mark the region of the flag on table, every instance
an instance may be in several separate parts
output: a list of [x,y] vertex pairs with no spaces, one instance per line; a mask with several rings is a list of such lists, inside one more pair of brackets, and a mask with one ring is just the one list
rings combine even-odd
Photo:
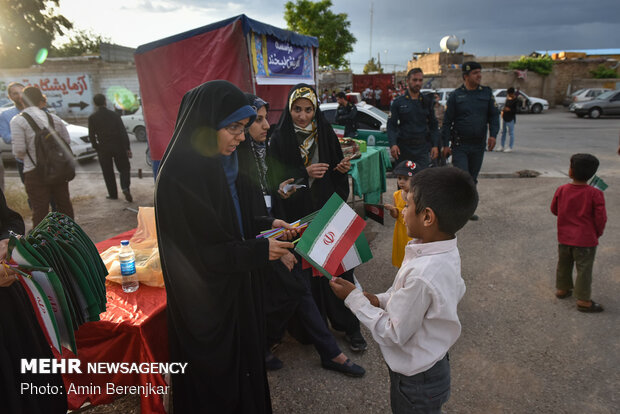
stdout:
[[371,219],[383,225],[384,223],[384,206],[380,204],[369,204],[365,203],[364,206],[366,216]]
[[599,177],[595,175],[590,182],[589,185],[594,187],[602,191],[605,191],[608,187],[608,185]]
[[299,254],[329,279],[337,273],[343,259],[357,240],[366,224],[364,220],[335,193],[322,208],[305,231],[295,249]]

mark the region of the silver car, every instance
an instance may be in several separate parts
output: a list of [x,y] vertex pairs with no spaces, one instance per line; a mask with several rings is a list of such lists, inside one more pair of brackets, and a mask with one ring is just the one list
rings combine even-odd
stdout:
[[569,96],[565,97],[563,101],[563,106],[568,106],[574,103],[583,102],[589,101],[597,98],[601,94],[605,92],[612,90],[608,88],[586,88],[584,89],[580,89],[574,92]]

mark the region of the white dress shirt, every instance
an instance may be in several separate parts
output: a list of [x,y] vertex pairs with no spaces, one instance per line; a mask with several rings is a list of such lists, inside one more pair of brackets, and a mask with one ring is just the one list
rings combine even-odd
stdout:
[[[36,164],[36,151],[34,139],[35,133],[27,121],[23,116],[15,115],[10,122],[12,141],[12,148],[14,156],[24,162],[24,172],[28,172],[34,170],[35,166],[32,161],[33,159]],[[32,106],[24,109],[23,111],[29,114],[40,128],[49,127],[49,122],[46,113],[37,107]],[[66,127],[60,118],[54,114],[50,114],[54,122],[54,128],[60,138],[64,140],[67,144],[71,143],[70,137]]]
[[377,295],[381,307],[374,307],[358,288],[352,291],[344,302],[358,318],[371,332],[374,339],[379,345],[387,364],[393,371],[408,376],[414,375],[428,370],[438,361],[442,359],[461,334],[461,326],[457,313],[457,306],[465,291],[465,285],[461,275],[461,263],[456,238],[451,240],[420,244],[419,240],[411,240],[406,246],[404,259],[392,285],[386,292]]

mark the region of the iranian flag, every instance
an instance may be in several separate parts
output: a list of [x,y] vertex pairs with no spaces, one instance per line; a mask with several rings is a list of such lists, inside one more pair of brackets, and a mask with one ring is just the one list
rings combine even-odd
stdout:
[[347,266],[354,262],[357,255],[356,250],[349,255],[351,249],[356,242],[366,224],[362,218],[335,193],[334,193],[305,231],[295,250],[314,267],[329,279],[339,274],[339,267],[343,267],[343,259],[348,255]]

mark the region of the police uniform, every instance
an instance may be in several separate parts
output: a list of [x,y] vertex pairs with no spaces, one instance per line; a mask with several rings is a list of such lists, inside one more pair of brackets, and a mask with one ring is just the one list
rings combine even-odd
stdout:
[[401,153],[397,162],[408,160],[415,162],[421,169],[430,166],[430,158],[429,153],[431,145],[434,147],[439,145],[439,136],[438,123],[434,113],[432,96],[425,97],[421,92],[417,98],[413,99],[408,89],[404,95],[396,98],[392,103],[387,125],[388,136],[390,147],[398,145]]
[[[442,128],[442,135],[443,147],[451,143],[452,155],[452,164],[456,167],[469,172],[476,183],[481,168],[486,146],[487,132],[487,124],[490,137],[496,137],[499,130],[499,112],[491,88],[484,86],[479,86],[473,90],[468,90],[464,84],[451,93],[447,101],[447,107]],[[463,72],[467,73],[471,70],[480,68],[479,64],[464,64]],[[466,65],[469,68],[466,72]]]
[[335,122],[339,125],[343,125],[345,127],[344,134],[345,137],[357,137],[357,129],[355,120],[357,113],[357,107],[347,100],[347,104],[345,106],[339,105],[336,112]]

